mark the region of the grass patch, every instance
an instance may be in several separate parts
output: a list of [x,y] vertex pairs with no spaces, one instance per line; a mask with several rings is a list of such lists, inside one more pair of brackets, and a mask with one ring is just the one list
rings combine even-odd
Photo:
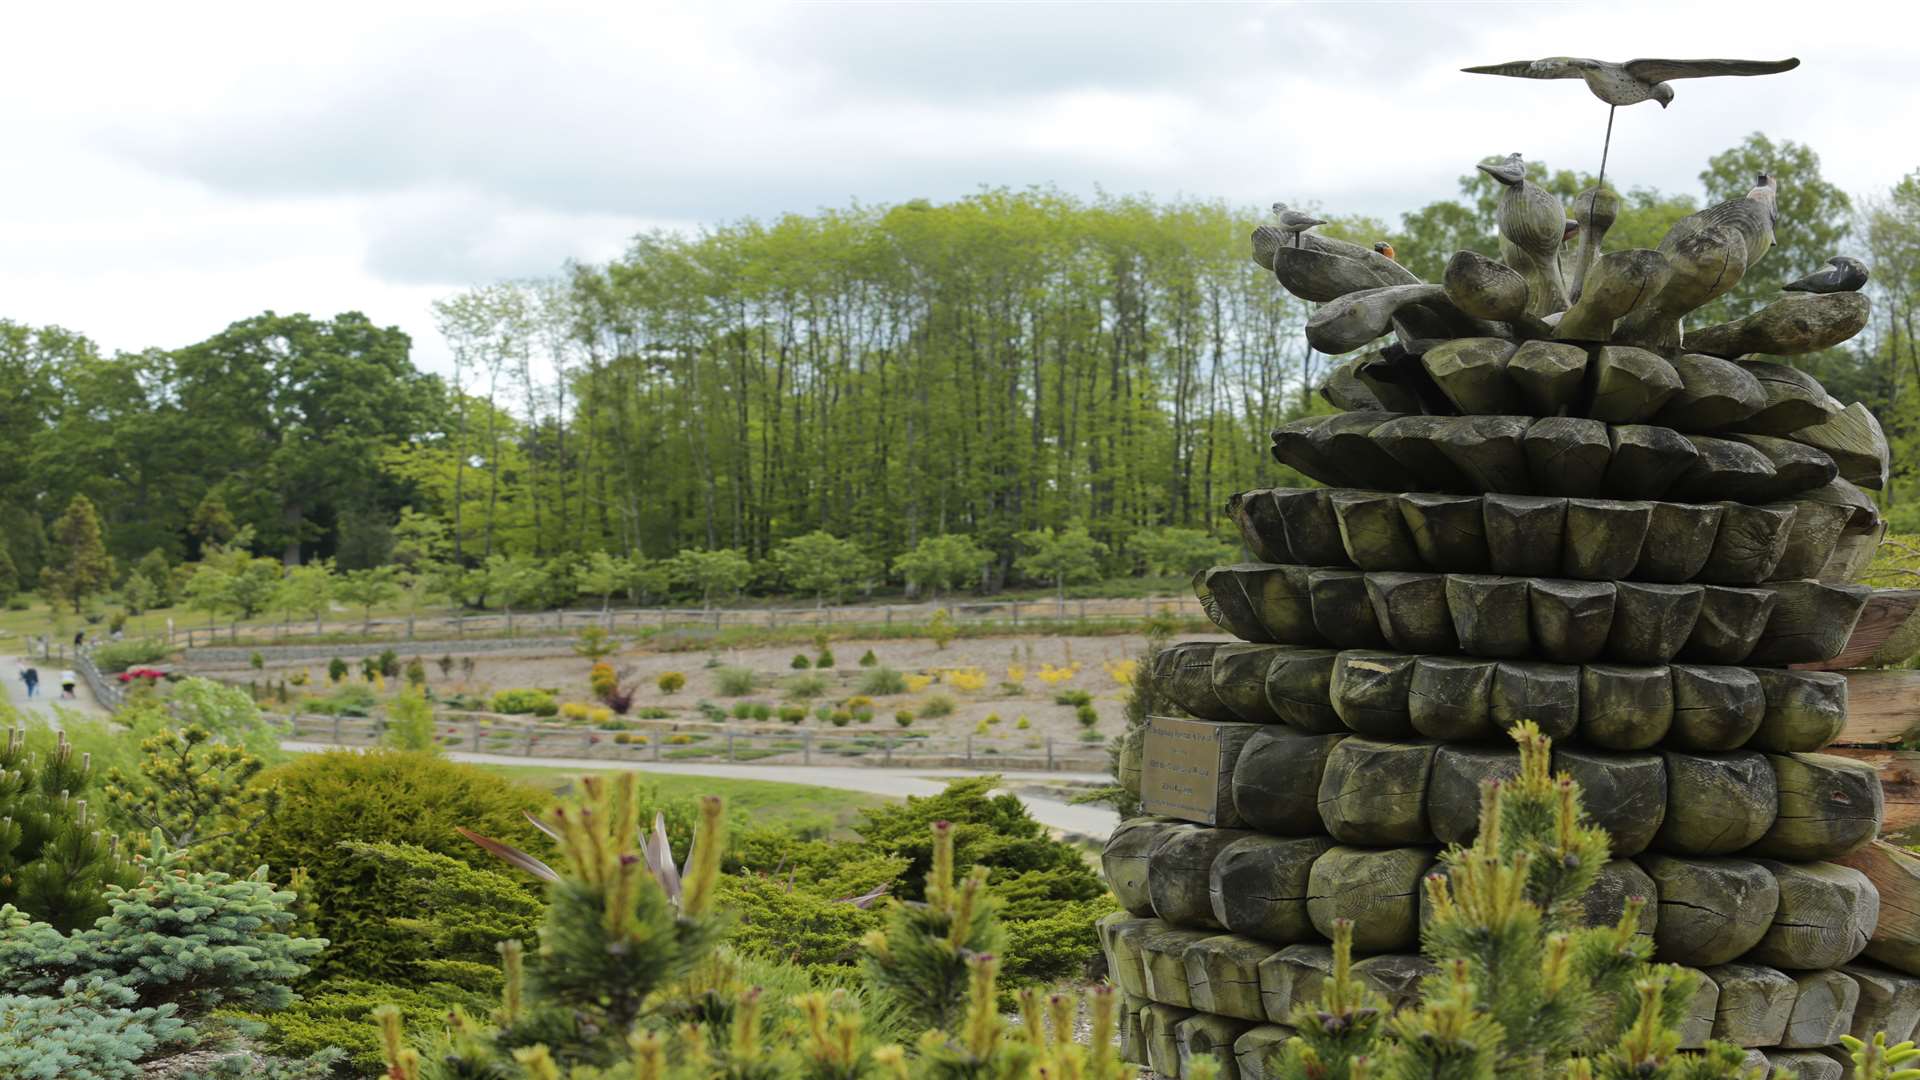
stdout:
[[859,682],[860,693],[872,697],[902,694],[907,692],[905,677],[899,672],[889,667],[877,667],[867,672]]

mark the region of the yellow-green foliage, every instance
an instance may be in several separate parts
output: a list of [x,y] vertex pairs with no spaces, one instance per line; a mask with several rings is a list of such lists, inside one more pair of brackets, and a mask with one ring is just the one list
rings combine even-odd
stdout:
[[664,694],[672,694],[677,692],[685,686],[686,678],[683,673],[675,671],[661,673],[656,680],[657,688]]
[[406,843],[481,868],[496,869],[489,857],[455,830],[464,827],[535,850],[544,850],[541,835],[522,816],[547,804],[545,794],[470,766],[420,754],[378,750],[360,754],[342,751],[310,755],[264,774],[261,780],[277,794],[279,809],[241,843],[247,860],[289,870],[301,868],[311,877],[308,892],[317,933],[333,943],[315,965],[317,975],[404,978],[417,977],[415,961],[433,956],[420,934],[393,927],[388,919],[407,910],[412,887],[383,876],[363,858],[340,845],[344,841]]

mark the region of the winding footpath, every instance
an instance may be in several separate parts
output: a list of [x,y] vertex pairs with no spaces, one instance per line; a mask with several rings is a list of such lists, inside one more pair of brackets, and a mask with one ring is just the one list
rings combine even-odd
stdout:
[[104,716],[109,712],[97,703],[84,679],[77,681],[74,699],[61,699],[59,681],[62,669],[58,661],[33,663],[40,675],[38,691],[30,700],[27,696],[26,687],[19,677],[22,670],[21,657],[12,655],[0,656],[0,698],[21,712],[39,717],[54,730],[61,730],[60,712],[64,710],[91,716]]

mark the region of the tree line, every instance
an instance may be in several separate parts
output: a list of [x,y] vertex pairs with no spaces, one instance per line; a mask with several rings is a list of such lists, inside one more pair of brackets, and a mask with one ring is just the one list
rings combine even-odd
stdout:
[[[263,312],[187,348],[106,354],[75,331],[0,321],[0,556],[15,587],[37,586],[59,540],[51,528],[79,494],[94,506],[116,582],[143,559],[179,565],[234,546],[289,566],[325,559],[342,572],[397,566],[423,520],[441,530],[445,564],[472,572],[499,558],[571,565],[600,552],[704,594],[682,552],[734,552],[746,584],[817,593],[781,554],[802,538],[870,581],[912,581],[930,543],[964,539],[985,556],[961,583],[993,588],[1013,578],[1055,584],[1036,536],[1083,535],[1097,573],[1149,570],[1148,547],[1222,545],[1219,506],[1230,491],[1297,480],[1266,454],[1266,431],[1321,404],[1311,391],[1331,361],[1307,348],[1300,330],[1310,312],[1249,260],[1247,235],[1262,213],[1213,201],[1104,196],[1089,200],[1037,189],[989,190],[945,204],[864,205],[636,238],[622,257],[541,279],[476,287],[434,305],[454,362],[445,375],[415,369],[407,335],[350,312],[328,319]],[[1763,169],[1782,179],[1778,249],[1706,318],[1747,310],[1837,252],[1857,253],[1873,265],[1874,324],[1846,347],[1798,360],[1845,400],[1862,399],[1880,415],[1895,446],[1895,484],[1882,496],[1898,520],[1911,487],[1920,368],[1913,307],[1920,290],[1920,170],[1889,191],[1853,198],[1823,179],[1812,148],[1755,134],[1706,162],[1698,194],[1627,189],[1609,247],[1651,246],[1676,218],[1745,190]],[[1430,281],[1455,249],[1496,253],[1493,182],[1473,172],[1456,195],[1406,213],[1397,224],[1325,211],[1328,232],[1365,243],[1389,239],[1401,260]],[[1591,176],[1533,165],[1535,178],[1568,200]]]

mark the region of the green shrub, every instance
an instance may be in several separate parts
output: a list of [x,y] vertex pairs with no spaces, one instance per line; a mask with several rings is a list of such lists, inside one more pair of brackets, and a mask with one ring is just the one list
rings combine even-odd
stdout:
[[707,720],[718,723],[724,721],[727,717],[727,712],[719,706],[704,700],[696,704],[696,710]]
[[939,718],[951,715],[955,710],[956,706],[954,700],[950,696],[943,694],[936,694],[929,697],[920,707],[920,715],[929,718]]
[[874,709],[862,707],[853,711],[854,718],[861,724],[868,724],[872,722],[875,717]]
[[668,709],[654,706],[637,709],[634,715],[640,719],[665,719],[670,717],[674,714]]
[[914,714],[908,710],[901,710],[896,712],[894,717],[897,725],[902,728],[910,727],[914,721]]
[[314,966],[320,977],[350,976],[397,980],[416,976],[416,961],[433,958],[423,934],[390,925],[393,915],[408,911],[414,883],[387,879],[341,842],[408,844],[488,870],[496,867],[487,854],[455,831],[461,826],[533,851],[545,851],[543,837],[522,815],[547,808],[548,795],[473,767],[426,755],[388,750],[359,753],[340,751],[309,755],[266,773],[261,780],[278,800],[277,811],[241,841],[250,862],[305,871],[311,882],[304,895],[310,900],[316,931],[332,943]]
[[376,670],[384,677],[391,678],[398,677],[401,673],[401,663],[394,649],[388,648],[379,653],[376,659]]
[[325,697],[307,699],[301,706],[302,711],[346,717],[369,717],[377,702],[377,698],[373,690],[366,685],[354,683],[342,683]]
[[351,669],[345,660],[337,656],[330,659],[327,666],[328,675],[330,682],[338,683],[345,679]]
[[396,749],[423,752],[435,752],[438,748],[434,715],[432,705],[419,689],[411,687],[395,697],[388,707],[388,720],[383,736],[383,741]]
[[1076,719],[1085,728],[1090,729],[1097,725],[1099,718],[1098,711],[1090,704],[1082,704],[1076,708]]
[[844,727],[853,721],[853,714],[846,709],[836,709],[831,711],[828,720],[834,727]]
[[835,659],[832,650],[822,647],[814,661],[814,667],[820,669],[831,668],[835,666]]
[[109,911],[103,892],[108,884],[130,885],[140,877],[135,867],[119,856],[87,815],[88,798],[98,806],[101,793],[87,753],[76,749],[63,732],[55,734],[53,747],[34,748],[23,729],[12,729],[0,749],[0,904],[16,905],[32,917],[64,931],[84,927]]
[[14,594],[6,598],[5,607],[7,611],[27,611],[31,609],[32,603],[31,597],[25,594]]
[[256,650],[250,653],[249,658],[249,666],[255,670],[262,670],[264,667],[264,658],[262,654]]
[[787,705],[780,708],[778,714],[780,721],[792,725],[803,723],[808,713],[805,708],[793,705]]
[[817,719],[823,722],[829,722],[834,711],[834,707],[828,704],[822,703],[815,708],[814,713]]
[[423,687],[427,681],[427,671],[423,659],[417,656],[407,662],[404,671],[405,679],[410,686]]
[[811,664],[808,658],[805,654],[795,654],[790,661],[790,668],[796,670],[806,670],[810,668]]
[[730,713],[734,719],[745,720],[750,719],[753,714],[753,703],[743,701],[735,703]]
[[908,692],[904,677],[899,671],[885,667],[878,667],[866,673],[860,681],[859,688],[861,693],[870,696],[879,696],[901,694]]
[[765,722],[771,719],[773,715],[773,709],[769,704],[762,702],[755,702],[751,708],[751,717],[757,722]]
[[94,663],[103,673],[116,673],[124,671],[131,667],[151,665],[166,662],[171,655],[171,649],[160,639],[133,639],[105,644],[94,649],[91,654]]
[[372,1014],[375,1009],[389,1005],[398,1009],[409,1030],[432,1030],[444,1024],[447,1016],[457,1008],[481,1017],[498,1005],[497,995],[476,993],[445,983],[412,981],[397,983],[341,977],[322,980],[303,987],[301,999],[284,1011],[245,1017],[264,1026],[263,1040],[284,1053],[306,1055],[334,1048],[344,1052],[351,1076],[385,1076],[380,1028]]
[[535,688],[511,688],[495,692],[489,702],[490,711],[511,715],[530,715],[549,717],[558,714],[558,704],[547,690]]
[[815,675],[792,677],[786,683],[786,694],[791,700],[810,700],[826,693],[829,685],[826,678]]
[[672,694],[677,692],[685,686],[686,678],[684,674],[675,671],[661,673],[656,680],[657,688],[664,694]]
[[1091,694],[1084,690],[1070,689],[1057,693],[1054,698],[1055,704],[1072,707],[1079,707],[1091,704],[1093,699]]
[[748,669],[736,666],[724,666],[714,669],[715,688],[720,696],[736,697],[752,693],[755,689],[758,681],[755,673]]
[[868,649],[863,654],[858,661],[859,666],[865,668],[869,668],[873,667],[878,663],[877,658],[872,650]]

